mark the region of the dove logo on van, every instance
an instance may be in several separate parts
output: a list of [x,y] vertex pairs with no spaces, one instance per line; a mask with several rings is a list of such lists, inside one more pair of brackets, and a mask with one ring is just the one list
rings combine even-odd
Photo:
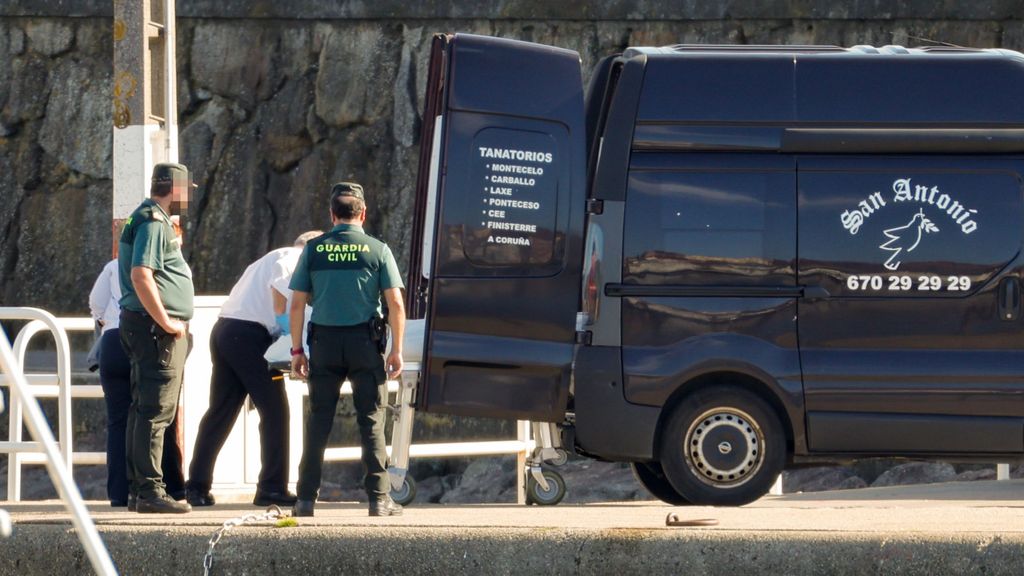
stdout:
[[[854,209],[845,211],[839,216],[843,227],[852,235],[856,235],[864,223],[875,214],[891,204],[914,203],[931,206],[945,213],[952,222],[954,226],[958,226],[963,234],[968,235],[976,231],[978,227],[975,217],[978,211],[963,204],[935,186],[912,184],[911,178],[902,178],[894,181],[892,185],[892,196],[888,199],[880,192],[874,192],[858,203]],[[925,235],[939,232],[939,226],[929,218],[923,205],[909,222],[882,230],[883,242],[878,247],[889,254],[885,264],[886,268],[893,271],[899,268],[901,256],[913,251],[918,246]]]

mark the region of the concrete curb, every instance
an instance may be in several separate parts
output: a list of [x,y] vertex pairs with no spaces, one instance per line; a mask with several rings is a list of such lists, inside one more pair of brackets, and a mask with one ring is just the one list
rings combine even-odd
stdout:
[[[242,526],[227,533],[217,548],[212,575],[375,574],[501,574],[524,573],[559,574],[813,574],[852,575],[865,573],[903,575],[975,574],[1020,576],[1024,571],[1024,534],[977,534],[865,533],[802,531],[730,531],[683,528],[643,530],[633,529],[588,530],[548,528],[453,528],[385,527],[299,527]],[[100,531],[121,574],[175,575],[200,573],[211,530],[209,526],[152,527],[100,526]],[[22,523],[5,545],[0,560],[0,573],[24,576],[89,573],[89,565],[73,531],[67,525]]]

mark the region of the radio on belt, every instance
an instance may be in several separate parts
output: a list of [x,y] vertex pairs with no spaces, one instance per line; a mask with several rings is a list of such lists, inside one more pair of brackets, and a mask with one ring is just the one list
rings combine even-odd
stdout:
[[458,34],[436,36],[432,47],[412,245],[425,248],[411,257],[408,309],[426,325],[415,407],[424,411],[533,421],[538,447],[530,459],[530,499],[541,504],[558,502],[565,484],[541,463],[562,460],[566,451],[630,464],[652,495],[672,504],[741,505],[764,495],[785,466],[880,456],[1003,463],[1024,460],[1024,329],[1021,324],[1022,228],[1024,221],[1024,56],[1012,51],[935,48],[796,46],[680,46],[630,49],[599,62],[585,91],[577,52],[499,38]]

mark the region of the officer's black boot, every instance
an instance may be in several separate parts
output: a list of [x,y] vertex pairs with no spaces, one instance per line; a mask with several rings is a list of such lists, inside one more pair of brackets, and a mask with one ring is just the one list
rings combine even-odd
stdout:
[[403,511],[402,506],[394,502],[389,495],[386,494],[375,498],[372,496],[369,504],[369,516],[395,516],[402,515]]
[[295,517],[313,517],[314,515],[315,502],[311,500],[306,500],[298,499],[293,506],[292,515]]
[[155,497],[145,498],[139,497],[137,503],[137,511],[140,513],[187,513],[192,511],[192,507],[188,503],[176,501],[166,494],[161,494]]

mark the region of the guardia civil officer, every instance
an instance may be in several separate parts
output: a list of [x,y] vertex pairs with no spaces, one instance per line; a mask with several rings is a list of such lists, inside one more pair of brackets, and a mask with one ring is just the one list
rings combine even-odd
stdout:
[[174,417],[179,399],[184,366],[189,347],[187,325],[192,316],[194,291],[191,270],[185,261],[171,225],[169,211],[187,201],[189,182],[187,169],[181,164],[163,163],[153,167],[151,196],[134,211],[124,225],[119,242],[118,268],[122,297],[120,301],[120,338],[131,363],[131,397],[126,434],[127,469],[129,484],[129,510],[135,498],[137,512],[182,513],[192,511],[189,504],[175,501],[166,492],[161,464],[165,430]]
[[[308,243],[301,256],[290,284],[293,294],[290,310],[293,377],[308,378],[310,414],[304,428],[304,444],[297,487],[298,499],[293,510],[294,516],[312,516],[320,485],[324,451],[332,426],[341,385],[347,378],[351,384],[360,434],[370,517],[402,514],[402,508],[389,497],[384,434],[386,391],[386,371],[393,379],[401,373],[405,314],[401,291],[404,286],[392,253],[386,244],[366,234],[362,227],[366,214],[363,190],[359,184],[346,182],[333,185],[330,197],[330,210],[333,227],[330,232]],[[385,331],[381,313],[381,294],[387,301],[393,345],[385,365],[383,356]],[[310,355],[308,362],[301,342],[304,308],[311,295],[311,324],[308,337]]]
[[287,491],[289,452],[289,406],[283,383],[274,379],[264,355],[276,338],[289,331],[287,301],[291,293],[288,285],[302,249],[310,239],[321,236],[320,230],[299,235],[292,247],[275,249],[249,265],[230,293],[212,330],[210,345],[212,368],[209,407],[201,421],[189,470],[187,501],[193,506],[210,506],[216,502],[210,492],[216,459],[234,424],[247,396],[251,397],[260,417],[261,470],[253,503],[259,506],[295,504],[296,496]]

